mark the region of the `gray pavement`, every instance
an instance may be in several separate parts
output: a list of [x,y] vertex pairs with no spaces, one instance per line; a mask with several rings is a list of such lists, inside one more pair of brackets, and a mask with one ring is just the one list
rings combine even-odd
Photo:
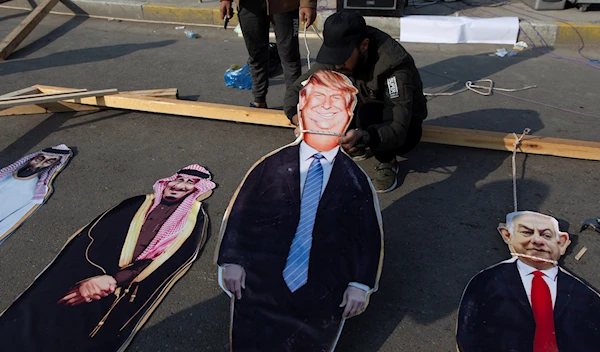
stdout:
[[[259,157],[293,140],[291,130],[164,115],[110,110],[88,113],[0,117],[0,165],[6,165],[29,152],[63,142],[79,151],[55,182],[55,193],[44,206],[0,247],[0,311],[5,309],[55,256],[69,236],[101,212],[128,197],[149,192],[153,182],[192,162],[208,167],[219,187],[205,203],[211,222],[209,242],[190,271],[174,287],[131,344],[130,351],[228,351],[228,298],[218,288],[214,252],[223,211],[246,171]],[[510,153],[422,143],[401,162],[401,188],[380,197],[385,230],[385,259],[379,292],[374,294],[367,312],[347,322],[340,341],[338,351],[453,351],[456,311],[464,285],[478,271],[508,257],[508,251],[494,228],[512,208]],[[202,38],[191,41],[170,25],[132,23],[49,15],[7,62],[0,62],[0,94],[36,84],[92,89],[115,88],[126,90],[177,87],[184,99],[246,106],[251,99],[249,92],[226,88],[222,77],[229,64],[243,64],[247,58],[243,41],[230,31],[196,28]],[[498,87],[515,88],[534,84],[539,87],[510,95],[594,115],[600,111],[598,69],[529,50],[509,59],[489,56],[497,46],[406,45],[422,72],[426,92],[462,87],[447,77],[464,81],[491,77]],[[600,118],[578,115],[497,94],[488,98],[468,92],[455,96],[430,99],[428,124],[519,133],[528,126],[534,134],[600,142],[597,125]],[[582,220],[600,215],[598,207],[600,172],[597,162],[531,155],[518,155],[519,208],[544,212],[567,220],[575,236]],[[600,288],[598,265],[600,236],[587,232],[575,237],[563,266]],[[0,14],[0,38],[7,34],[24,16],[23,12],[4,10]],[[280,107],[284,88],[282,77],[275,78],[267,101],[271,107]],[[562,49],[554,53],[580,59],[578,52]],[[375,162],[371,159],[359,164],[370,174]],[[573,257],[584,245],[589,250],[579,262]],[[599,59],[600,52],[588,49],[584,54]],[[311,40],[313,59],[320,43]]]

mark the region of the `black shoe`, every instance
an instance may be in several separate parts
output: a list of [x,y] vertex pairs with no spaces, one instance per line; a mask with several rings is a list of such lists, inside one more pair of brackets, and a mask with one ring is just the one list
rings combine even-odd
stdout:
[[268,109],[268,107],[265,101],[264,106],[260,107],[256,105],[256,103],[249,102],[249,107],[256,108],[261,108]]

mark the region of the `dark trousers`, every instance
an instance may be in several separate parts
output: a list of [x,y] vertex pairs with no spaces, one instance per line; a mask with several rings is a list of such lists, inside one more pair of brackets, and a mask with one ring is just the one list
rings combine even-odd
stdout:
[[268,48],[269,42],[269,28],[272,21],[276,38],[276,42],[285,78],[286,88],[293,84],[301,74],[301,63],[298,34],[299,30],[299,10],[297,9],[289,12],[271,15],[267,14],[266,0],[243,1],[243,6],[239,8],[238,15],[240,24],[249,56],[248,63],[251,73],[253,85],[252,92],[256,103],[265,103],[269,84],[269,70],[268,66],[269,60]]
[[[366,130],[370,126],[379,124],[385,121],[391,121],[392,108],[379,103],[368,103],[357,107],[355,113],[355,117],[351,125],[352,128],[358,128]],[[406,138],[404,143],[396,149],[390,150],[381,150],[370,148],[378,162],[391,162],[397,154],[401,156],[412,150],[420,142],[422,135],[422,120],[412,118],[409,125]]]

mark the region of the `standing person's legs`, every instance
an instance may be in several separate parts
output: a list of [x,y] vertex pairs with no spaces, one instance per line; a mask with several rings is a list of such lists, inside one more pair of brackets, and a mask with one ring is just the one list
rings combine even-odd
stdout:
[[276,41],[279,55],[281,59],[285,80],[286,88],[292,85],[301,74],[301,59],[299,47],[299,9],[287,12],[273,15],[272,20],[276,37]]
[[266,0],[261,0],[257,1],[247,1],[243,2],[244,6],[240,7],[238,12],[238,16],[244,39],[249,56],[248,63],[251,72],[252,80],[252,91],[255,105],[259,107],[266,107],[266,98],[269,83],[268,78],[268,55],[269,33],[270,20],[267,14]]

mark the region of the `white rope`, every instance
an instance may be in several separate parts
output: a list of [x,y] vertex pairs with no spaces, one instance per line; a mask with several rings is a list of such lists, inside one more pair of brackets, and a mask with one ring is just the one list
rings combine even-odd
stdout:
[[518,211],[517,198],[517,190],[516,167],[516,156],[517,148],[520,146],[521,142],[525,135],[529,134],[530,130],[529,128],[525,128],[520,138],[516,133],[513,133],[515,140],[513,144],[512,167],[513,189],[514,211],[516,212]]
[[518,253],[514,252],[509,253],[513,256],[515,256],[527,258],[532,259],[538,261],[542,261],[550,263],[556,265],[558,265],[558,261],[549,259],[542,258],[525,254]]
[[[491,96],[494,90],[506,92],[513,92],[525,90],[533,88],[537,88],[537,85],[533,85],[520,88],[511,89],[494,87],[494,82],[490,79],[480,79],[482,80],[468,81],[465,84],[465,88],[452,92],[432,93],[428,93],[424,92],[424,96],[453,96],[468,90],[481,95],[486,96]],[[480,82],[485,82],[489,83],[489,86],[484,86],[474,84]]]
[[[307,28],[305,24],[304,29],[304,41],[305,47],[307,51],[307,64],[309,71],[311,67],[310,54],[311,56],[310,50],[307,39]],[[322,37],[317,30],[314,25],[309,26],[311,27],[314,32],[323,43],[323,39]]]
[[311,130],[301,130],[299,131],[303,133],[316,134],[333,136],[344,137],[345,135],[343,134],[329,131]]

